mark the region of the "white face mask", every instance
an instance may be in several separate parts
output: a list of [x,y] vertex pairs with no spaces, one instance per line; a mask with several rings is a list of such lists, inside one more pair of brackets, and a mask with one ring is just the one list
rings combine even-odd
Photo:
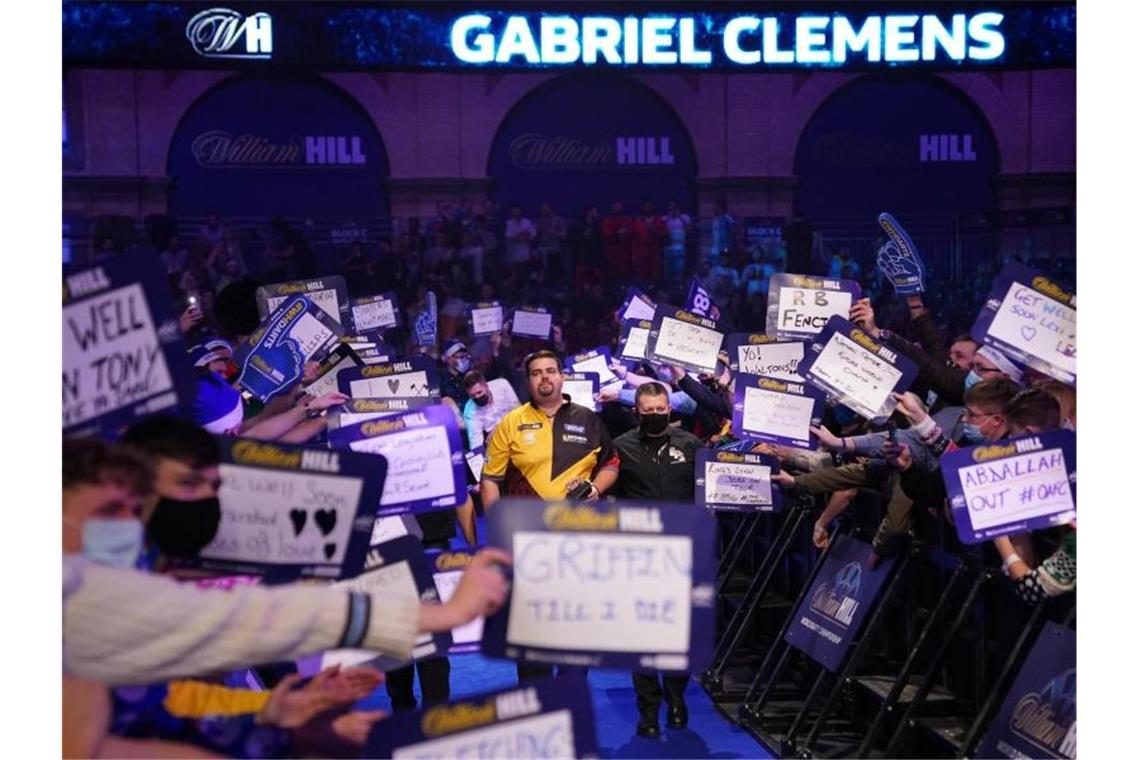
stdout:
[[88,560],[101,565],[126,569],[133,568],[144,545],[144,527],[140,521],[132,519],[113,520],[105,519],[88,519],[84,521],[82,535],[82,553]]
[[459,358],[456,363],[456,368],[459,373],[463,374],[470,370],[471,363],[469,358]]

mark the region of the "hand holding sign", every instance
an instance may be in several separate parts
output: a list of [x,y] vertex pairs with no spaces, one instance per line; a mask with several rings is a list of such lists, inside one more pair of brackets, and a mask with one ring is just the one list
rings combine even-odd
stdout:
[[421,609],[420,629],[426,632],[442,632],[466,624],[480,616],[489,616],[498,611],[505,601],[508,585],[501,568],[511,566],[511,556],[501,549],[489,547],[477,554],[465,571],[449,601],[444,605],[426,606]]
[[878,220],[880,225],[891,239],[879,249],[876,260],[877,267],[887,279],[891,281],[898,295],[918,295],[924,293],[924,283],[925,271],[916,245],[908,234],[891,214],[885,212],[880,214]]

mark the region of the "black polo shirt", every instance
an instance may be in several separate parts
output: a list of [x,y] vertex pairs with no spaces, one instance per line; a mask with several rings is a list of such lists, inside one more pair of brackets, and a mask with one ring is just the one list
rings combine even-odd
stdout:
[[643,435],[639,427],[628,431],[613,441],[621,460],[619,475],[614,491],[620,498],[692,503],[694,498],[695,462],[696,453],[702,446],[700,439],[685,430],[670,427],[664,436],[654,437]]

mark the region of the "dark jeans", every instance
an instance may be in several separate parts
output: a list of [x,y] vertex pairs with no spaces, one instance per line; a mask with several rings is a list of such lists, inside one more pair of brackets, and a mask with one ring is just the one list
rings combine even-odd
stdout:
[[414,670],[418,670],[423,704],[442,703],[450,700],[450,663],[447,657],[436,657],[420,661],[387,673],[385,681],[387,690],[391,700],[393,710],[411,710],[417,707],[413,691]]
[[[518,662],[517,667],[518,680],[520,684],[525,682],[545,679],[554,675],[555,667],[551,665],[534,664]],[[585,678],[589,668],[578,666],[558,666],[558,677],[578,677]]]
[[[667,675],[655,673],[643,673],[633,672],[632,679],[636,695],[638,712],[642,715],[649,714],[656,716],[662,702],[662,697],[670,705],[682,702],[684,692],[689,680],[689,675]],[[662,680],[664,685],[663,690],[661,684]]]

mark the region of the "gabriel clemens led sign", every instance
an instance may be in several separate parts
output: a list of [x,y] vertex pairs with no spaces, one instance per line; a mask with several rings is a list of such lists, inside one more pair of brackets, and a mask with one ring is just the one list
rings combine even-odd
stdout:
[[1002,12],[867,15],[855,22],[843,15],[721,16],[722,27],[710,35],[715,20],[702,14],[680,16],[657,14],[641,17],[545,15],[538,18],[515,14],[496,19],[477,12],[458,17],[451,26],[450,47],[456,59],[465,64],[531,65],[546,66],[592,64],[708,67],[719,61],[744,66],[818,65],[839,66],[855,58],[861,63],[904,64],[914,62],[982,62],[1000,59],[1006,48]]

